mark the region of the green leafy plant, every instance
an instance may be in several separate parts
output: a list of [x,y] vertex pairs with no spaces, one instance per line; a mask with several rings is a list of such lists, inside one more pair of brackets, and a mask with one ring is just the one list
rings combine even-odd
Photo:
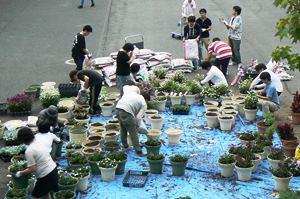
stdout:
[[250,76],[249,78],[243,81],[239,86],[239,92],[242,94],[247,94],[250,90],[250,86],[253,80]]
[[19,128],[15,128],[17,129],[8,130],[4,131],[3,136],[3,140],[6,141],[15,141],[17,140],[17,136],[18,134]]
[[42,104],[42,105],[44,108],[48,108],[51,105],[57,105],[58,101],[59,103],[60,95],[58,89],[52,88],[48,88],[50,89],[46,89],[41,92],[40,96],[40,100]]
[[275,123],[275,119],[274,115],[270,112],[269,112],[265,114],[265,118],[264,123],[265,126],[270,126],[274,124]]
[[157,146],[161,145],[161,142],[160,141],[155,139],[149,138],[145,143],[145,145],[150,146]]
[[127,154],[125,152],[117,151],[113,151],[115,152],[110,152],[112,153],[108,154],[108,158],[109,158],[118,162],[127,160]]
[[105,159],[104,155],[101,153],[94,153],[96,154],[89,155],[88,158],[89,161],[97,162],[102,160]]
[[230,96],[231,92],[231,89],[227,86],[223,84],[219,84],[215,86],[214,89],[215,89],[218,96]]
[[157,101],[147,101],[147,107],[148,109],[152,109],[156,110],[158,105]]
[[70,199],[75,197],[75,192],[74,192],[70,190],[61,190],[55,193],[55,198],[58,199]]
[[252,161],[251,157],[242,158],[241,156],[237,156],[236,161],[237,159],[236,164],[236,166],[242,168],[251,168],[253,165],[251,159]]
[[227,154],[222,156],[218,159],[219,164],[220,163],[223,164],[231,164],[235,162],[235,159],[233,155]]
[[189,93],[193,95],[199,94],[202,93],[203,89],[203,88],[197,81],[193,80],[188,80],[186,83],[186,84],[188,88]]
[[184,162],[188,161],[188,156],[177,154],[172,156],[171,155],[170,160],[172,162]]
[[153,72],[155,76],[159,79],[164,79],[166,77],[167,71],[166,69],[160,67],[155,69],[154,68]]
[[59,176],[58,184],[59,183],[61,185],[65,186],[69,185],[73,185],[77,184],[78,180],[75,178],[67,174],[63,173],[63,174]]
[[241,134],[239,138],[242,140],[248,141],[252,141],[255,140],[255,136],[251,133],[244,133],[242,134]]
[[284,160],[286,157],[282,149],[278,148],[272,148],[271,153],[268,157],[273,160]]
[[[155,100],[158,101],[164,101],[168,99],[164,96],[158,96],[158,98],[157,96]],[[149,107],[148,109],[150,109]]]
[[9,198],[23,198],[27,196],[27,190],[25,189],[19,189],[13,188],[7,191],[9,192],[6,193],[6,197]]
[[0,158],[3,159],[7,159],[9,157],[13,157],[11,156],[17,155],[24,151],[25,151],[26,147],[26,145],[22,144],[23,145],[15,146],[8,146],[0,148]]
[[184,113],[189,112],[190,108],[188,105],[182,105],[176,104],[178,105],[174,105],[172,108],[173,114],[174,112],[179,113]]
[[152,153],[148,155],[147,158],[147,159],[152,160],[160,160],[164,159],[165,156],[162,154],[152,154]]
[[287,191],[283,191],[279,192],[279,199],[299,199],[300,197],[300,191],[294,191],[291,190]]
[[85,157],[85,156],[80,153],[74,153],[69,157],[67,158],[69,162],[69,164],[74,165],[83,165],[87,163],[87,161]]
[[82,147],[81,143],[75,142],[70,142],[66,145],[66,149],[72,150],[73,149],[81,149]]
[[278,169],[271,169],[272,174],[277,177],[280,178],[287,178],[292,176],[292,174],[287,166],[283,164],[280,164]]
[[228,151],[230,154],[235,154],[236,155],[241,154],[241,153],[243,149],[243,147],[239,145],[231,144],[228,146],[230,147]]
[[256,144],[251,147],[251,151],[254,153],[263,153],[264,151],[263,146],[258,144]]
[[176,72],[171,78],[171,80],[172,80],[178,83],[184,83],[186,81],[186,77],[185,77],[184,73],[180,72]]
[[117,166],[117,162],[116,161],[109,158],[104,158],[106,159],[101,160],[98,164],[99,167],[104,168],[113,168]]
[[10,167],[9,165],[9,171],[12,173],[16,173],[16,172],[25,170],[27,167],[27,162],[25,161],[21,161],[13,163]]
[[183,196],[176,198],[177,199],[191,199],[191,197],[189,196]]
[[256,92],[252,91],[245,97],[245,109],[247,109],[252,110],[257,109],[258,100],[258,96]]

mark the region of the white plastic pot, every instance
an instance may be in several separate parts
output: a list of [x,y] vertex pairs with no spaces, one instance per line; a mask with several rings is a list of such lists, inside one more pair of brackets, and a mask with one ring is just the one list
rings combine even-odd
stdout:
[[207,119],[207,121],[208,127],[213,128],[217,128],[219,126],[219,122],[218,118],[219,114],[217,113],[211,112],[207,112],[205,115]]
[[151,129],[153,130],[149,130],[147,136],[149,138],[158,140],[160,136],[162,133],[162,131],[161,130]]
[[168,129],[166,132],[169,142],[169,145],[174,146],[178,144],[179,144],[180,141],[180,137],[182,133],[182,130],[180,129]]
[[90,120],[90,117],[89,117],[86,119],[76,119],[76,117],[74,118],[76,122],[81,123],[83,123],[88,124]]
[[100,105],[102,113],[102,116],[107,117],[111,117],[112,115],[112,113],[115,107],[114,103],[110,102],[103,102],[105,103],[101,103]]
[[243,107],[245,114],[245,116],[248,121],[252,121],[256,119],[257,109],[252,110],[244,108]]
[[230,164],[223,164],[219,163],[219,164],[221,168],[221,176],[228,178],[233,176],[234,172],[234,163]]
[[251,178],[253,167],[247,168],[242,168],[235,165],[235,169],[237,170],[238,180],[243,181],[250,181],[251,179]]
[[257,172],[259,164],[262,162],[262,157],[261,156],[256,154],[255,156],[259,158],[256,160],[252,160],[253,167],[252,172],[252,173]]
[[170,99],[173,107],[175,105],[180,105],[181,104],[182,96],[170,96]]
[[238,112],[241,116],[244,116],[245,115],[244,106],[244,102],[242,101],[237,101],[236,108]]
[[78,179],[78,183],[76,187],[76,190],[81,192],[87,190],[89,181],[90,173],[88,176]]
[[116,131],[107,131],[103,133],[104,138],[105,142],[116,141],[117,141],[119,136],[120,132]]
[[223,110],[223,112],[222,113],[226,115],[232,115],[234,117],[233,122],[234,125],[237,117],[238,111],[234,110]]
[[101,172],[101,176],[102,180],[107,182],[111,181],[115,179],[115,173],[117,166],[113,167],[115,168],[105,168],[99,167],[99,168]]
[[163,100],[165,101],[157,101],[157,107],[158,111],[163,112],[161,111],[165,111],[166,107],[166,104],[167,100]]
[[287,191],[289,188],[289,184],[292,177],[293,177],[291,173],[291,176],[287,178],[279,178],[273,175],[273,179],[275,180],[275,190],[278,191]]
[[58,113],[58,119],[61,120],[66,120],[70,119],[71,115],[71,112],[69,111],[65,113]]
[[[229,131],[231,130],[234,118],[232,115],[219,115],[218,118],[220,125],[220,129],[223,131]],[[226,119],[229,118],[231,119]]]
[[146,110],[144,116],[145,123],[148,125],[150,125],[150,123],[149,116],[158,114],[158,111],[156,110],[148,109],[150,110]]
[[283,160],[273,160],[268,157],[266,158],[270,161],[269,162],[270,170],[271,168],[274,169],[274,170],[279,168],[279,164],[283,162]]
[[185,95],[186,106],[187,105],[193,105],[195,102],[195,96],[197,95]]
[[206,109],[212,106],[214,107],[218,107],[219,103],[220,102],[214,101],[208,101],[204,102],[204,105]]
[[[161,130],[163,126],[163,122],[164,116],[160,115],[151,115],[153,116],[149,116],[149,118],[151,126],[152,129],[156,129]],[[160,118],[155,118],[158,117]]]

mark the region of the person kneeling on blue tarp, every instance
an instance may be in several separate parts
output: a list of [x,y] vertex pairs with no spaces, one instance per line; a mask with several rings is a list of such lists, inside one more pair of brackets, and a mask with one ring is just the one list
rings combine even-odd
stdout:
[[140,94],[140,90],[137,86],[133,86],[125,85],[123,88],[123,95],[116,105],[116,114],[118,119],[120,123],[121,133],[121,138],[122,144],[125,149],[128,149],[129,147],[127,140],[128,132],[130,136],[135,150],[138,156],[142,156],[146,155],[142,151],[141,147],[139,143],[139,138],[138,134],[140,131],[140,127],[142,122],[142,118],[144,113],[147,109],[147,105],[144,97]]

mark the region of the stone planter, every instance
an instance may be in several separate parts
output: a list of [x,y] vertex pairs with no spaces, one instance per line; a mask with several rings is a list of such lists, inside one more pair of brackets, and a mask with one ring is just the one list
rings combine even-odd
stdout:
[[181,104],[182,96],[170,96],[170,99],[173,107],[175,105],[180,105]]
[[169,142],[169,145],[174,146],[178,144],[179,144],[180,141],[180,137],[182,133],[182,130],[180,129],[168,129],[166,132]]
[[238,180],[243,181],[250,181],[251,179],[251,178],[253,167],[247,168],[242,168],[235,165],[235,169],[237,170]]
[[162,101],[157,101],[157,107],[158,111],[162,112],[166,110],[166,105],[167,99]]
[[151,160],[147,158],[149,165],[150,169],[150,173],[155,174],[161,174],[162,172],[163,165],[164,159],[164,158],[160,160]]
[[219,114],[214,112],[207,112],[205,115],[207,119],[207,121],[208,127],[213,128],[217,128],[219,126],[219,122],[218,118]]
[[159,154],[159,149],[160,151],[161,144],[157,146],[149,146],[145,144],[145,145],[147,152],[148,156],[150,154],[154,154],[155,155]]
[[212,106],[214,107],[218,107],[219,106],[219,102],[213,101],[208,101],[204,102],[204,105],[206,109]]
[[149,109],[150,110],[146,110],[144,115],[145,123],[149,125],[150,125],[149,115],[150,116],[158,114],[158,111],[157,110],[153,110]]
[[175,176],[184,176],[185,174],[185,169],[188,161],[184,162],[175,162],[171,161],[172,169],[172,175]]
[[260,155],[256,154],[255,156],[259,159],[252,160],[253,168],[252,169],[252,173],[257,172],[259,164],[262,162],[262,157]]
[[112,168],[105,168],[99,167],[99,168],[101,172],[101,177],[103,181],[108,182],[113,181],[115,178],[115,173],[117,166],[116,166]]
[[115,104],[111,102],[103,102],[105,103],[101,103],[100,105],[102,113],[102,116],[107,117],[111,117],[112,115],[113,110],[114,112]]
[[153,130],[149,130],[147,136],[149,138],[156,139],[157,141],[162,133],[162,131],[161,130],[151,129]]
[[267,156],[267,158],[269,162],[270,170],[271,168],[274,169],[278,169],[279,168],[279,164],[283,162],[285,160],[274,160],[269,158],[269,156]]
[[300,125],[300,113],[292,113],[292,123],[296,125]]
[[275,181],[275,190],[278,191],[287,191],[289,189],[289,185],[290,181],[293,176],[291,173],[291,176],[286,178],[279,178],[273,175],[272,176]]
[[193,105],[195,102],[195,96],[197,95],[185,95],[184,98],[185,96],[186,105]]
[[256,119],[257,109],[252,110],[244,108],[245,114],[246,119],[251,122],[252,121]]
[[229,131],[231,130],[234,118],[232,115],[219,115],[218,118],[220,125],[220,129],[223,131]]
[[234,172],[234,163],[230,164],[222,164],[218,162],[219,166],[220,164],[221,170],[221,176],[228,178],[233,176]]
[[161,130],[163,126],[163,122],[164,116],[160,115],[151,115],[153,116],[149,116],[149,118],[151,126],[152,129],[156,129]]

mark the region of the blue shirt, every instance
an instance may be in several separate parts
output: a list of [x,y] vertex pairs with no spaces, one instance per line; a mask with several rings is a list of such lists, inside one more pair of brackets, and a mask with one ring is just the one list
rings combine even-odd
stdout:
[[277,104],[278,105],[280,105],[279,97],[275,87],[273,83],[272,82],[268,84],[267,84],[265,88],[265,91],[266,95],[269,99],[271,101]]

